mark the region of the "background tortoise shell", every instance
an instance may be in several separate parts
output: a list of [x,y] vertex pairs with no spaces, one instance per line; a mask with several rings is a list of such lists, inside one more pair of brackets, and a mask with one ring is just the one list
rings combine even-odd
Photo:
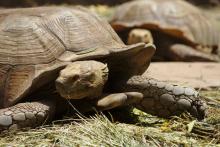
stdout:
[[177,37],[179,37],[192,44],[200,44],[206,46],[218,46],[219,38],[219,31],[214,21],[210,18],[204,15],[200,9],[184,1],[180,0],[141,0],[129,2],[118,6],[113,16],[111,23],[114,29],[117,31],[132,27],[142,27],[150,29],[156,29]]

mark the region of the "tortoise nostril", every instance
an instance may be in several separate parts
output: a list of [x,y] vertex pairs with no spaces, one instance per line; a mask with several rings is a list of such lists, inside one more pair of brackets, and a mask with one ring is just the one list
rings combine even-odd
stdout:
[[77,81],[80,77],[79,75],[75,75],[73,76],[72,76],[70,81],[73,82]]

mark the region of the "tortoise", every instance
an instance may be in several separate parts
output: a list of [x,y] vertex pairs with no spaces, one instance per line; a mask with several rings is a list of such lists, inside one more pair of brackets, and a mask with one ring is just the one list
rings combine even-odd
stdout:
[[152,41],[149,31],[151,32],[154,40],[155,45],[157,46],[157,50],[156,54],[159,60],[189,61],[211,61],[218,62],[219,60],[218,52],[219,44],[219,30],[214,20],[205,15],[200,9],[184,1],[180,0],[172,1],[174,0],[139,0],[125,3],[117,7],[110,21],[112,26],[125,42],[128,37],[128,44],[145,41],[146,42]]
[[205,104],[200,98],[197,91],[191,88],[183,87],[162,82],[140,75],[146,70],[155,51],[155,47],[151,44],[139,43],[132,45],[125,45],[106,21],[101,19],[95,14],[82,7],[77,6],[72,8],[60,7],[45,7],[31,8],[9,9],[0,11],[0,97],[0,130],[39,126],[52,119],[58,114],[62,113],[68,109],[69,104],[75,105],[78,110],[84,112],[92,110],[94,108],[98,110],[106,110],[121,106],[133,105],[147,112],[164,117],[174,115],[184,111],[188,111],[196,117],[201,118],[204,116]]

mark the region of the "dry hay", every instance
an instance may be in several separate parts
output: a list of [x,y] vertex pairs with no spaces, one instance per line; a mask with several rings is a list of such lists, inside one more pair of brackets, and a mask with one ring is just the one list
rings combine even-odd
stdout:
[[[164,119],[149,115],[136,109],[132,109],[131,116],[136,118],[134,122],[136,124],[128,124],[116,122],[102,114],[96,114],[95,116],[89,117],[80,116],[80,119],[71,119],[71,118],[55,122],[49,126],[45,126],[35,129],[12,132],[6,132],[0,136],[0,146],[66,146],[72,146],[95,147],[102,146],[106,147],[115,146],[119,147],[130,146],[154,146],[158,147],[163,146],[171,146],[175,147],[180,146],[220,146],[220,119],[219,114],[220,110],[218,106],[214,105],[212,100],[211,103],[209,101],[209,107],[207,116],[205,120],[201,122],[198,121],[187,113],[183,113],[180,117],[173,117],[169,119]],[[209,99],[214,98],[218,99],[220,94],[218,90],[216,92],[212,91],[202,92],[202,94],[207,96]]]

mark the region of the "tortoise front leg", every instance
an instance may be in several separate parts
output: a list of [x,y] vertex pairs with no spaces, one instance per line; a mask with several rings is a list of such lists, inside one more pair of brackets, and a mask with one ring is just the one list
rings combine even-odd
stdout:
[[55,101],[45,100],[41,100],[43,101],[31,102],[20,103],[18,104],[7,108],[1,109],[0,110],[0,131],[8,129],[16,129],[30,127],[34,127],[39,126],[45,123],[53,118],[55,113]]
[[124,93],[116,93],[112,94],[104,95],[96,102],[95,107],[97,109],[103,111],[103,110],[107,110],[118,107],[123,106],[124,106],[139,102],[143,99],[143,94],[138,92],[126,92]]
[[121,87],[123,87],[123,91],[134,91],[142,93],[144,98],[140,101],[134,104],[134,106],[148,113],[159,116],[164,117],[168,117],[174,115],[178,115],[183,112],[186,111],[190,112],[192,115],[200,119],[204,118],[205,106],[206,108],[205,102],[202,101],[199,96],[198,92],[196,91],[192,88],[179,86],[163,82],[150,78],[149,78],[142,76],[134,76],[128,80],[126,84]]
[[192,47],[181,44],[175,44],[171,46],[169,50],[170,54],[171,54],[170,57],[171,58],[174,60],[181,61],[202,61],[219,62],[220,60],[220,58],[216,55],[212,55],[208,53],[204,53],[193,48]]

